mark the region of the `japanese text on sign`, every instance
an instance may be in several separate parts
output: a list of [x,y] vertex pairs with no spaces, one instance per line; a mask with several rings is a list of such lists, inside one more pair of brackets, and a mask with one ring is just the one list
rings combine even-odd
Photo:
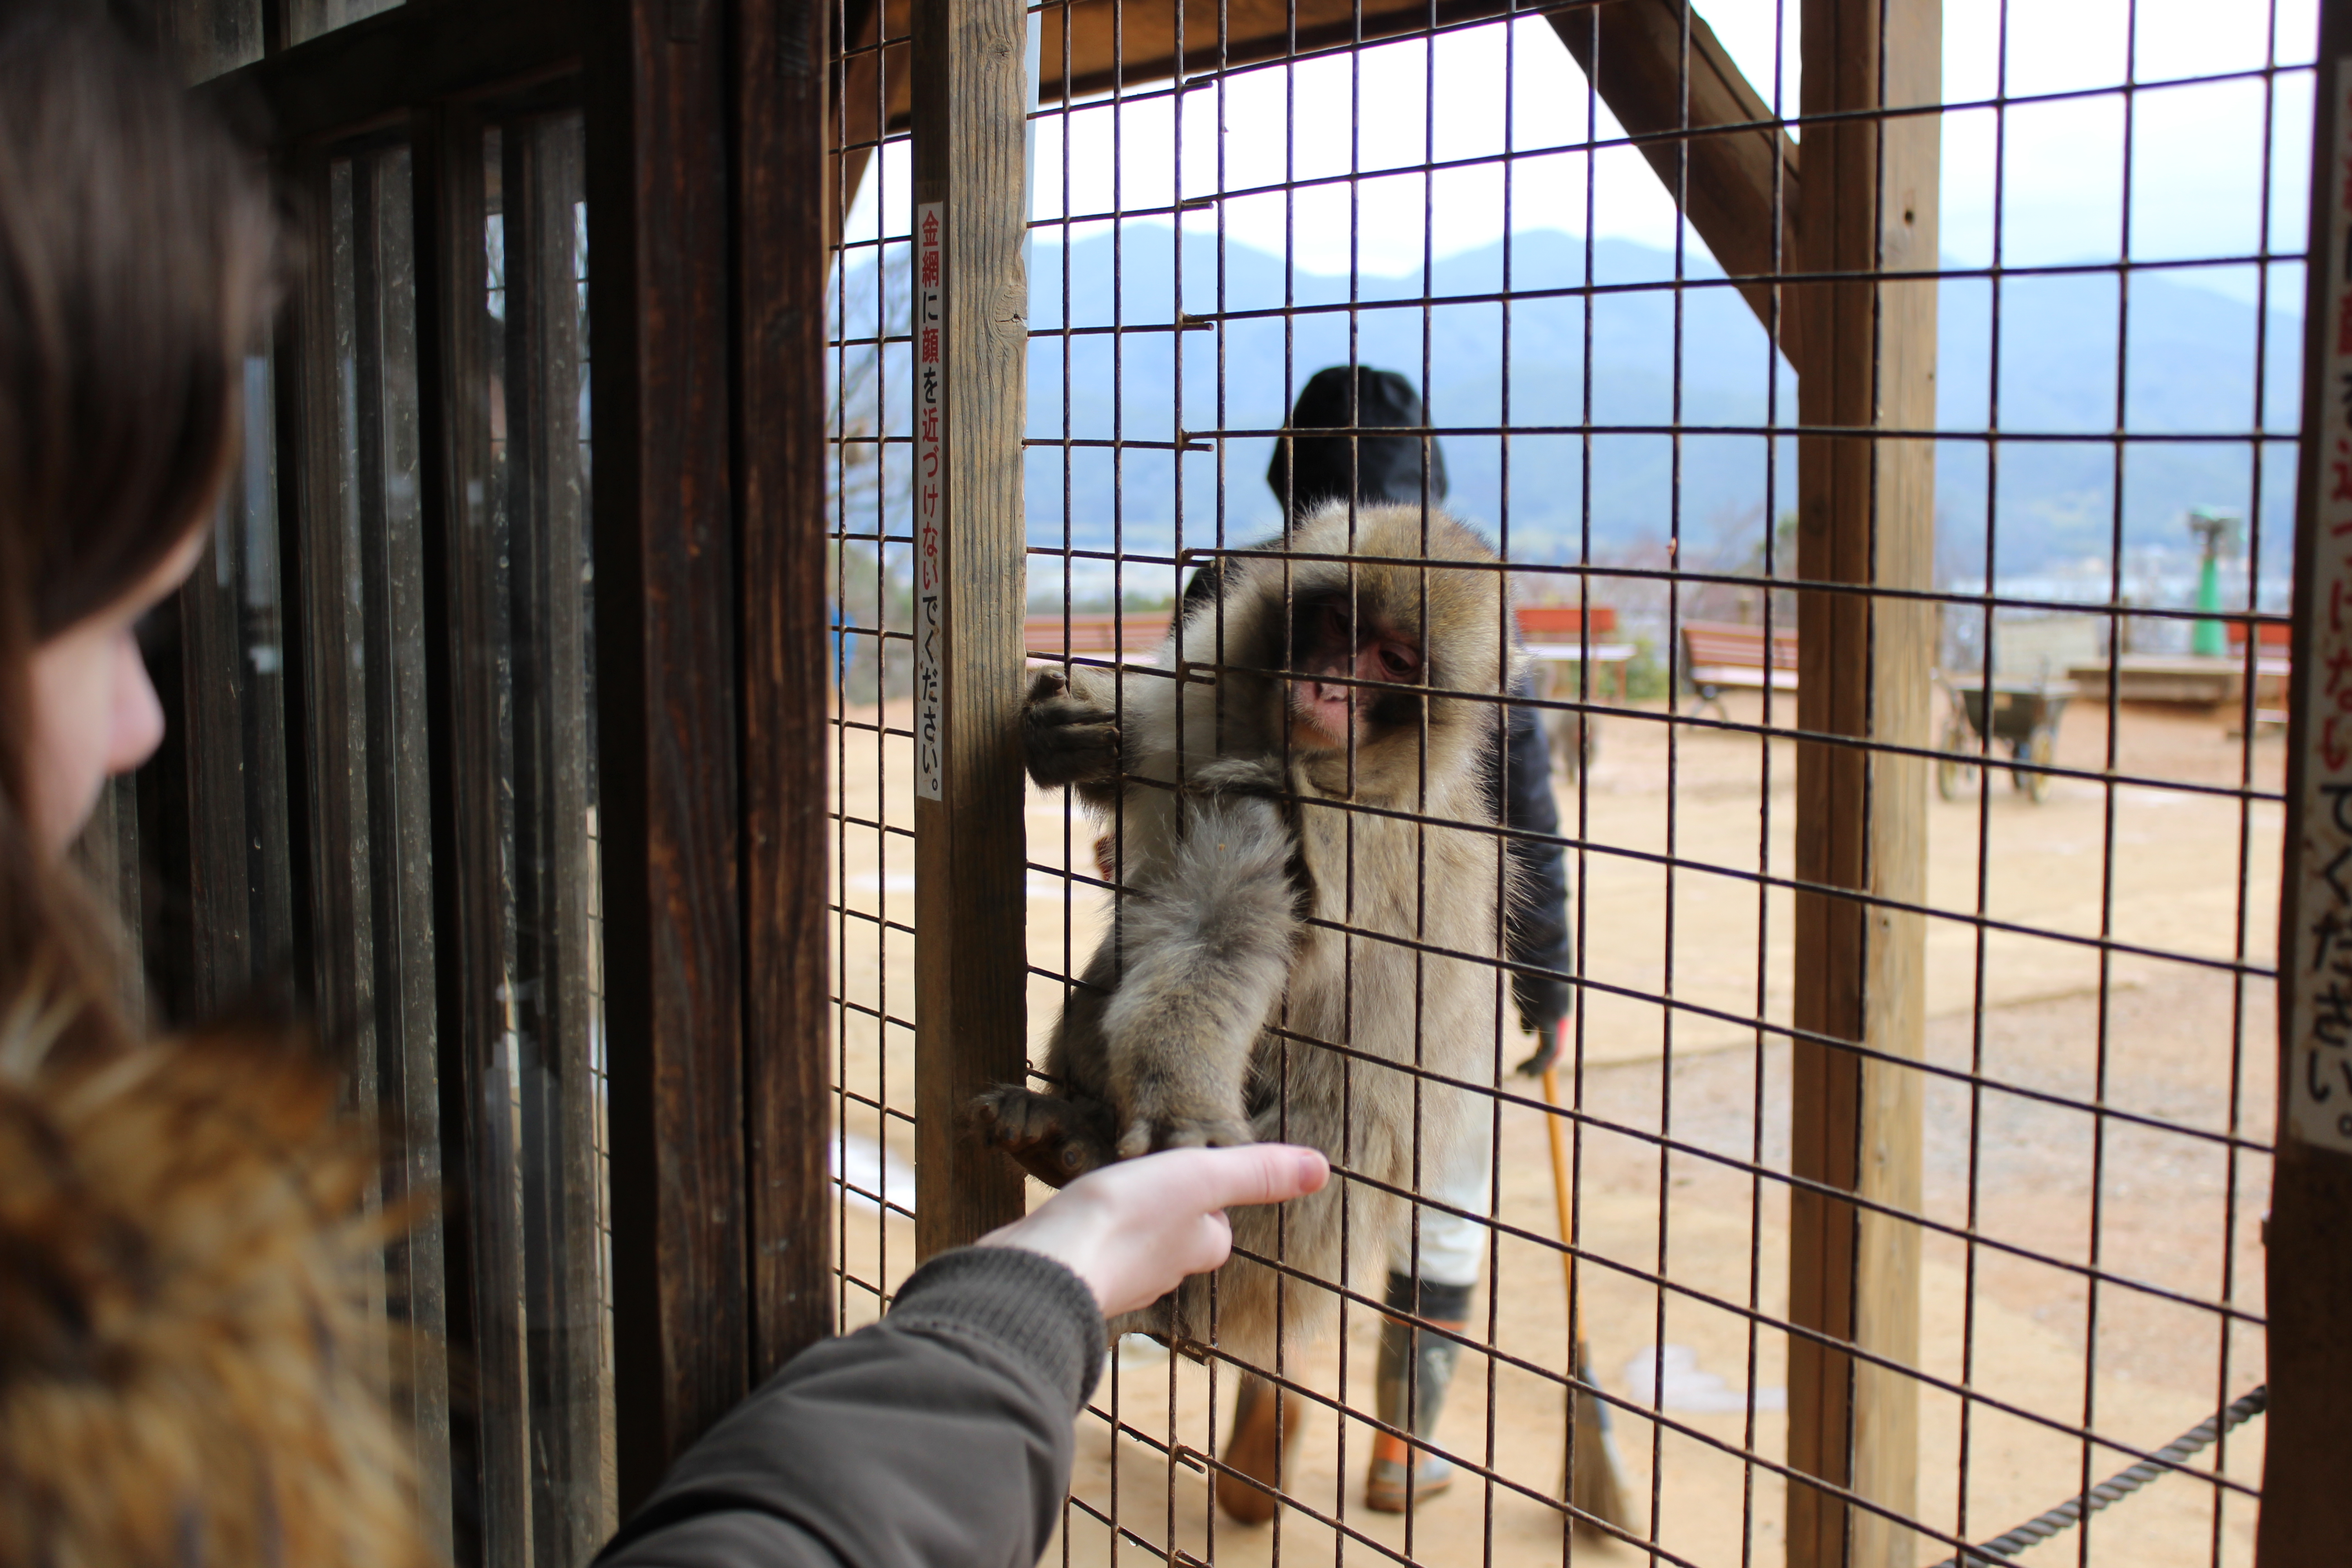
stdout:
[[914,483],[916,695],[915,713],[916,792],[920,798],[940,800],[944,755],[943,677],[946,629],[944,601],[943,473],[944,362],[941,348],[944,321],[941,253],[943,224],[942,203],[918,204],[915,226],[917,261]]
[[2302,791],[2298,931],[2283,933],[2281,961],[2297,965],[2289,1037],[2289,1121],[2295,1135],[2307,1143],[2352,1152],[2352,279],[2346,275],[2352,253],[2352,58],[2337,66],[2334,167],[2326,172],[2328,227],[2313,247],[2326,247],[2330,331],[2326,338],[2317,492],[2312,499],[2315,589],[2307,670],[2298,670],[2305,748]]

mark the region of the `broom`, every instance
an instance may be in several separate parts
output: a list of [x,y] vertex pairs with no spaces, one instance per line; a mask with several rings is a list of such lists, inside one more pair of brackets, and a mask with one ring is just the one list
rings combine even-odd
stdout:
[[[1561,1491],[1580,1515],[1574,1518],[1574,1531],[1588,1541],[1612,1539],[1589,1522],[1588,1515],[1629,1531],[1633,1531],[1621,1461],[1612,1435],[1609,1406],[1599,1399],[1579,1396],[1572,1387],[1568,1394],[1574,1431]],[[1559,1231],[1568,1249],[1577,1242],[1563,1117],[1547,1116]],[[1582,1324],[1583,1305],[1576,1289],[1576,1264],[1573,1250],[1562,1250],[1562,1261],[1568,1298],[1570,1304],[1570,1349],[1576,1377],[1588,1385],[1596,1384]],[[1548,1065],[1541,1070],[1541,1088],[1546,1103],[1556,1110],[1560,1105],[1556,1068]]]

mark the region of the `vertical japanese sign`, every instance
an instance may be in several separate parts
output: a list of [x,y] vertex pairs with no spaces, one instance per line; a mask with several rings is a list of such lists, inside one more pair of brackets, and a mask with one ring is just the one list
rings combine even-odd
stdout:
[[2326,256],[2326,300],[2319,442],[2315,503],[2309,511],[2314,535],[2313,626],[2309,629],[2309,669],[2299,669],[2305,747],[2297,909],[2302,930],[2283,933],[2281,962],[2297,964],[2289,1036],[2289,1120],[2297,1137],[2310,1144],[2352,1152],[2352,58],[2337,65],[2331,167],[2315,173],[2327,182],[2326,232],[2314,237],[2315,262]]
[[944,757],[943,669],[945,660],[943,429],[945,381],[942,247],[943,203],[918,204],[915,226],[917,281],[914,334],[915,382],[915,576],[916,708],[914,723],[917,795],[923,799],[940,800]]

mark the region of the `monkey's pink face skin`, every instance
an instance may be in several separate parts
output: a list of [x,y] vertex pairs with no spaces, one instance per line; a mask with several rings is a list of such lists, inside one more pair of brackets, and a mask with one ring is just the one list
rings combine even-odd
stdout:
[[1378,687],[1355,684],[1360,681],[1408,686],[1419,681],[1422,666],[1418,644],[1373,617],[1361,616],[1352,624],[1344,605],[1334,603],[1317,607],[1306,620],[1295,665],[1302,677],[1290,684],[1295,742],[1304,748],[1320,750],[1344,748],[1352,733],[1360,744],[1367,741],[1365,715],[1384,695]]

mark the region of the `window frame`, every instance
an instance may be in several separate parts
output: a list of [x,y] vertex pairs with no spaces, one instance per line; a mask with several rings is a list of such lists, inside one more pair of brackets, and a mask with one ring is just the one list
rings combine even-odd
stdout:
[[[275,170],[294,195],[297,268],[273,344],[274,442],[286,630],[287,859],[296,892],[290,969],[304,991],[316,973],[318,820],[302,777],[310,745],[301,656],[323,588],[313,577],[334,390],[319,385],[325,214],[306,208],[336,151],[367,136],[404,137],[411,153],[430,773],[431,889],[450,1352],[462,1363],[478,1350],[466,1299],[475,1245],[463,1110],[475,1085],[465,1040],[491,1001],[467,938],[484,892],[463,851],[484,770],[467,769],[457,663],[468,563],[455,542],[468,437],[454,389],[468,360],[467,321],[485,117],[525,101],[568,102],[583,116],[589,254],[595,258],[587,331],[598,432],[586,523],[593,545],[608,1171],[618,1513],[625,1518],[688,1444],[793,1352],[833,1330],[827,1184],[824,531],[824,8],[777,0],[623,0],[584,8],[542,0],[466,5],[415,0],[288,47],[289,0],[264,0],[264,57],[196,89],[242,117],[257,108]],[[198,1000],[244,990],[253,974],[150,942],[151,961]],[[203,839],[202,782],[185,763],[143,790]],[[485,1510],[533,1503],[488,1490],[478,1442],[456,1489],[478,1491]],[[162,882],[184,887],[204,846],[191,843],[159,862]]]

